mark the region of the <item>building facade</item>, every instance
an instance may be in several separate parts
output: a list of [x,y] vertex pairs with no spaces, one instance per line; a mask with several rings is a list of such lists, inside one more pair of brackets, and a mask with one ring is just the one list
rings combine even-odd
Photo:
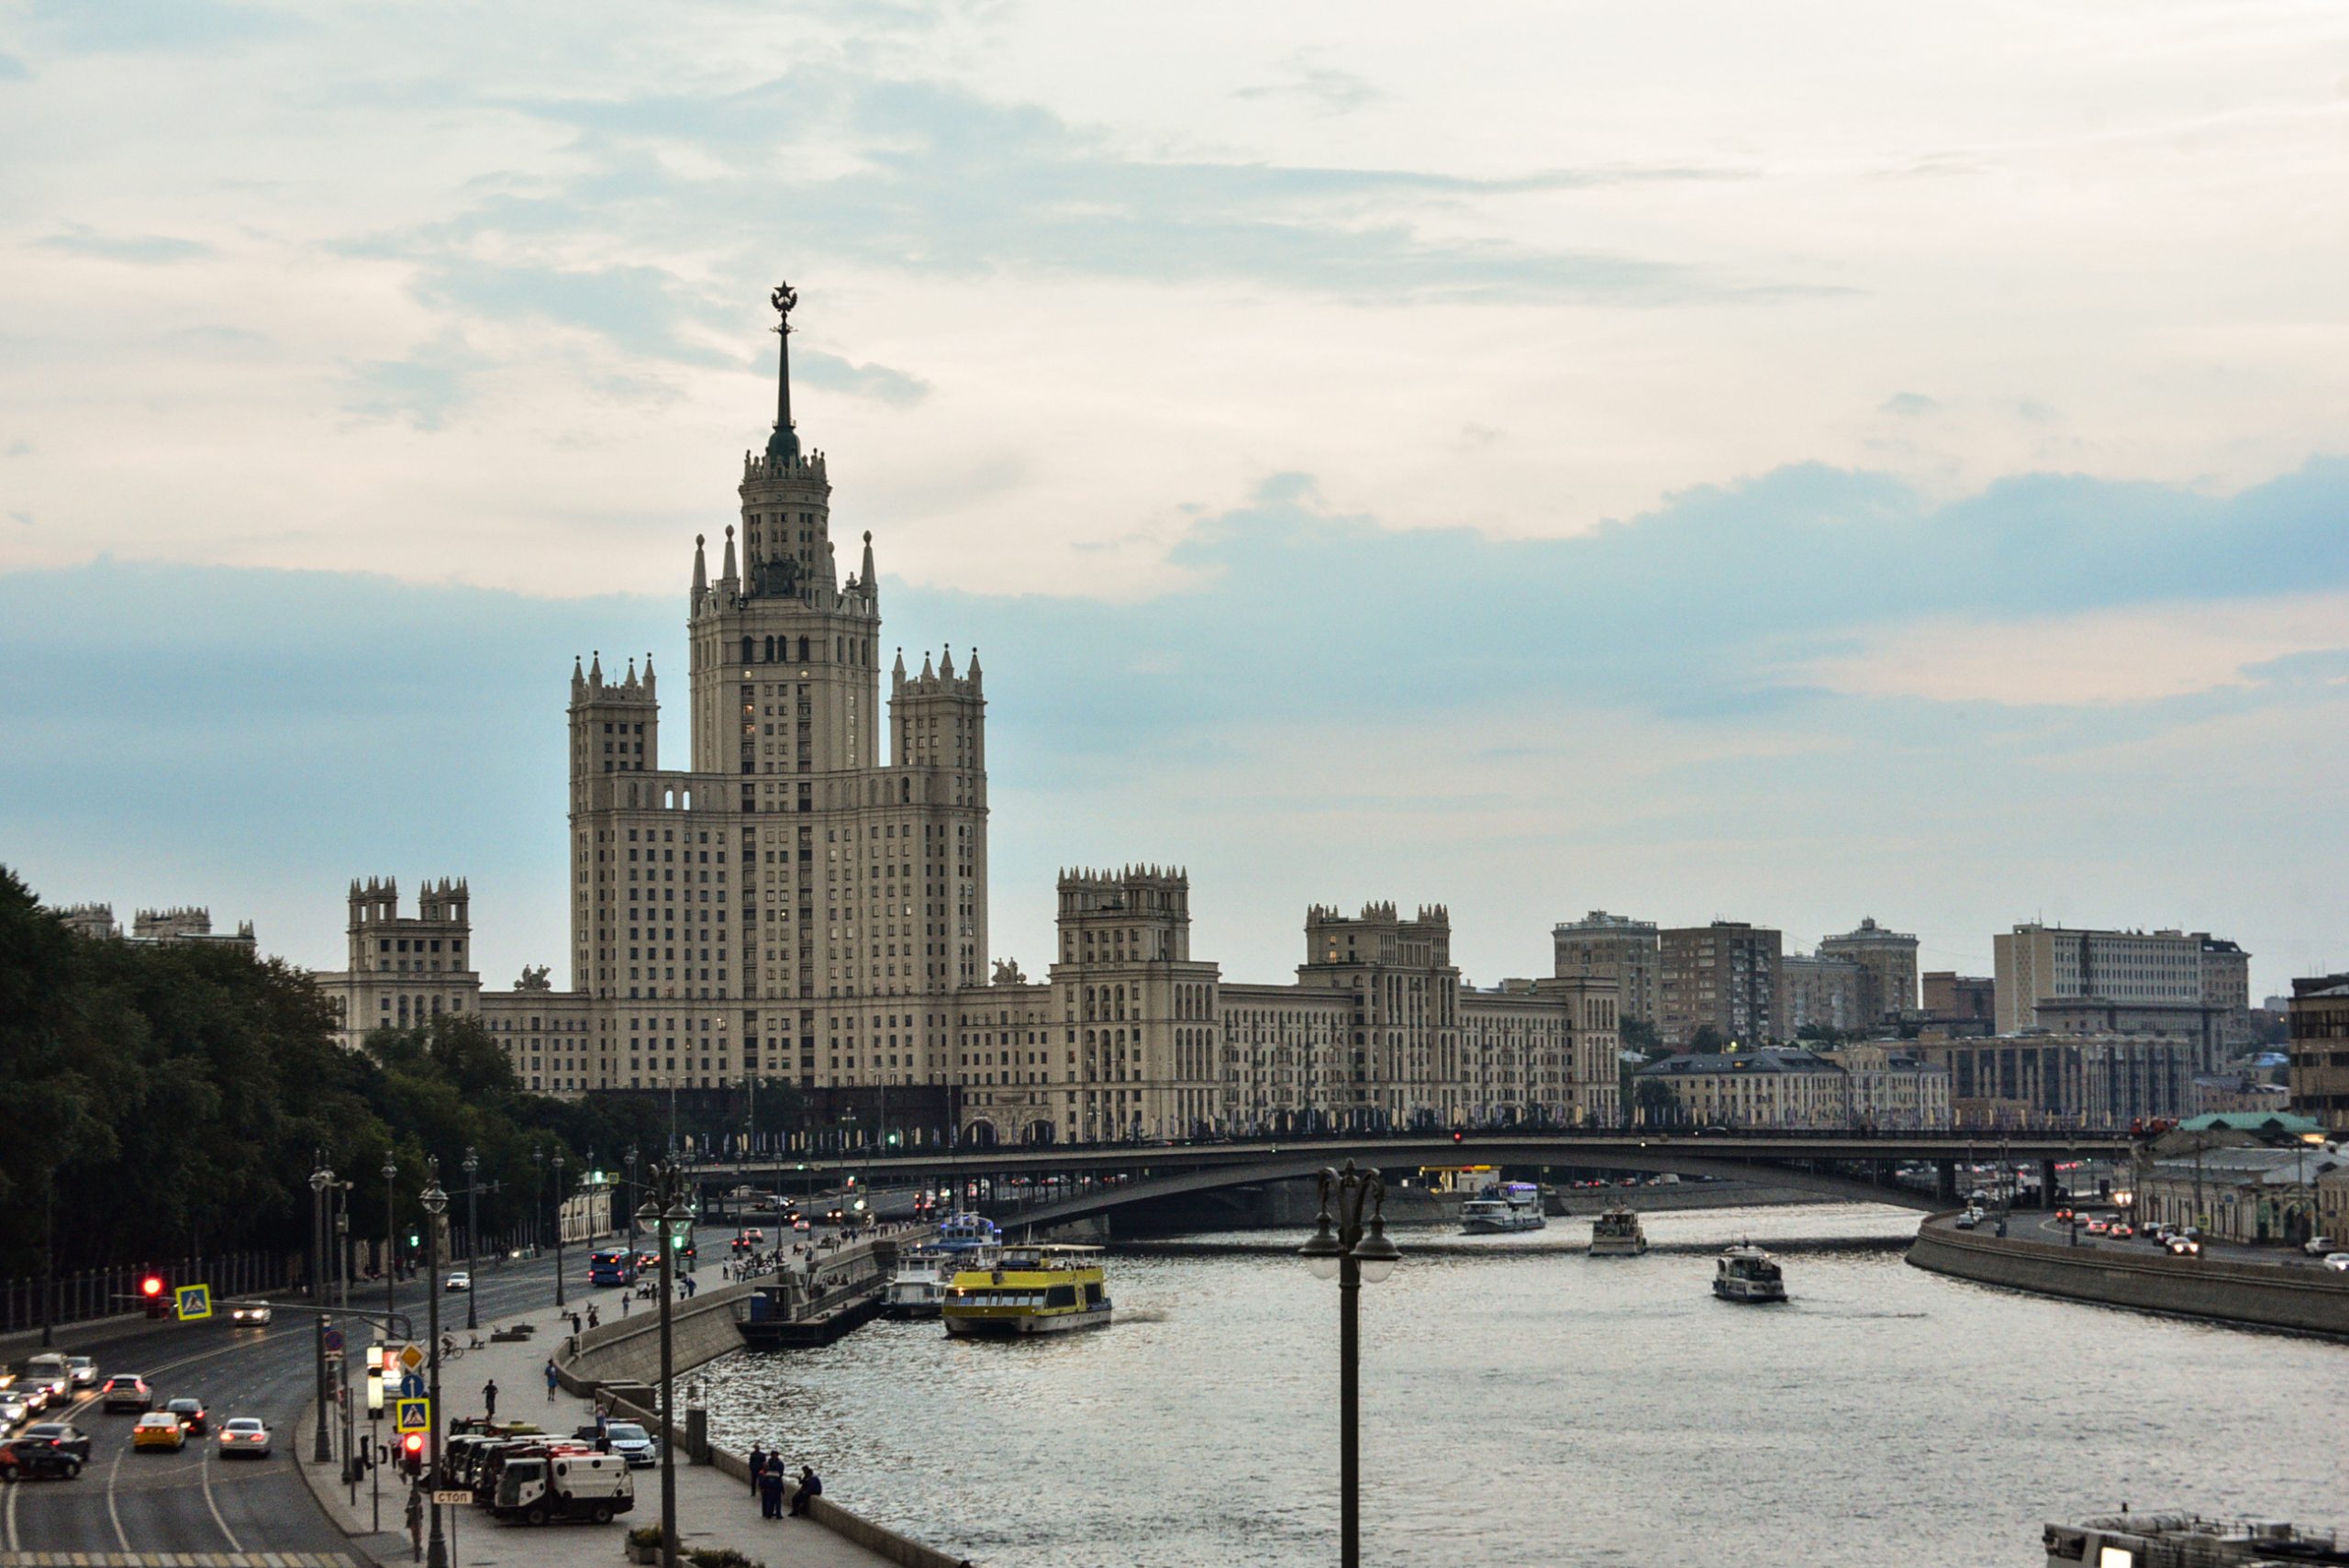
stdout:
[[1872,917],[1865,917],[1854,930],[1822,939],[1818,951],[1821,959],[1849,961],[1859,967],[1864,976],[1862,1005],[1865,1023],[1872,1025],[1896,1020],[1919,1007],[1918,939],[1912,934],[1887,930]]
[[2198,1051],[2192,1043],[2171,1038],[2036,1036],[1909,1042],[1903,1049],[1917,1060],[1948,1071],[1954,1122],[1957,1127],[1987,1130],[2077,1128],[2109,1131],[2155,1118],[2178,1118],[2192,1113]]
[[2150,1027],[2156,1017],[2165,1020],[2163,1032],[2188,1034],[2206,1041],[2203,1069],[2216,1068],[2229,1043],[2249,1038],[2248,954],[2235,943],[2177,930],[2154,931],[2077,929],[2028,923],[1994,937],[1998,1034],[2011,1035],[2040,1028],[2127,1028],[2111,1021],[2096,1023],[2092,1010],[2072,1006],[2062,1020],[2049,1018],[2046,1009],[2077,1003],[2132,1008],[2140,1027]]
[[1842,957],[1787,955],[1780,960],[1781,1022],[1788,1038],[1799,1038],[1805,1027],[1816,1027],[1847,1034],[1864,1030],[1877,1020],[1868,1000],[1871,991],[1870,976],[1859,963]]
[[1874,1043],[1862,1043],[1816,1053],[1844,1073],[1850,1127],[1871,1130],[1939,1130],[1954,1126],[1949,1071],[1922,1060],[1904,1047]]
[[2290,1108],[2321,1124],[2335,1138],[2349,1136],[2349,973],[2294,980],[2288,1005]]
[[1996,1026],[1996,982],[1990,977],[1966,976],[1952,972],[1928,972],[1921,976],[1923,1009],[1931,1019],[1943,1023],[1984,1023]]
[[252,922],[241,922],[235,932],[215,932],[208,906],[187,906],[137,910],[128,934],[117,923],[111,904],[87,903],[62,907],[54,912],[72,932],[94,940],[126,940],[138,942],[221,945],[239,948],[250,954],[258,951]]
[[1715,921],[1705,927],[1666,929],[1660,932],[1659,1029],[1664,1042],[1677,1050],[1688,1047],[1699,1029],[1709,1025],[1726,1041],[1752,1046],[1782,1038],[1780,983],[1781,933],[1742,922]]
[[1579,920],[1553,926],[1553,977],[1587,977],[1613,979],[1618,988],[1620,1013],[1622,1019],[1654,1027],[1660,1025],[1660,941],[1657,925],[1595,909]]
[[1667,1124],[1756,1129],[1843,1129],[1850,1125],[1851,1108],[1846,1073],[1812,1051],[1760,1048],[1726,1053],[1695,1052],[1667,1057],[1640,1069],[1634,1082],[1663,1084],[1674,1097],[1677,1114],[1665,1118]]

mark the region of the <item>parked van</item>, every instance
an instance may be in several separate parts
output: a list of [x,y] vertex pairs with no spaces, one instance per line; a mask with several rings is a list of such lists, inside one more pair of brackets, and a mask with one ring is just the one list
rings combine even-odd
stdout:
[[601,1525],[633,1508],[633,1483],[624,1458],[612,1454],[559,1451],[532,1457],[510,1456],[501,1469],[491,1509],[495,1517],[540,1525],[553,1519],[589,1519]]

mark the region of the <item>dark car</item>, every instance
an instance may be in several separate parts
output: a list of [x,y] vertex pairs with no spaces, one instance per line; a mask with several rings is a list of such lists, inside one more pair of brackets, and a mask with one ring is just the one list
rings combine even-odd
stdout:
[[71,1479],[78,1474],[84,1460],[48,1440],[20,1437],[0,1444],[0,1478],[11,1482],[22,1479],[59,1478]]
[[178,1418],[184,1431],[192,1436],[205,1436],[209,1430],[208,1415],[201,1400],[194,1397],[179,1397],[167,1400],[161,1407],[164,1411]]
[[92,1448],[92,1440],[89,1434],[69,1423],[45,1422],[28,1426],[21,1435],[24,1439],[45,1440],[72,1454],[82,1462],[87,1462]]
[[152,1408],[152,1394],[149,1385],[138,1374],[122,1373],[109,1377],[104,1386],[101,1395],[103,1408],[109,1412],[127,1410],[143,1412]]

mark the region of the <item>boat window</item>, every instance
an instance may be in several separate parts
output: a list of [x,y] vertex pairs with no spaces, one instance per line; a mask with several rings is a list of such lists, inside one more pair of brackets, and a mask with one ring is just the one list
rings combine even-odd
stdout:
[[1066,1307],[1076,1305],[1075,1286],[1071,1285],[1056,1285],[1047,1291],[1044,1306]]

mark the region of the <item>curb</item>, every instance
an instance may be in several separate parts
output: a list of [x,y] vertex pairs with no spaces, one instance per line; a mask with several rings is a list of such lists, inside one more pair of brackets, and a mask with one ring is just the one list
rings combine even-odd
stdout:
[[[405,1530],[370,1531],[359,1528],[356,1518],[345,1523],[346,1502],[330,1493],[343,1484],[332,1464],[322,1464],[289,1451],[288,1457],[297,1469],[313,1501],[328,1523],[350,1541],[354,1551],[378,1568],[411,1568],[413,1560],[407,1549],[387,1557],[368,1543],[388,1534],[405,1541]],[[317,1407],[315,1400],[306,1404],[293,1429],[297,1433],[309,1429]],[[405,1493],[401,1494],[401,1507],[405,1507]]]

